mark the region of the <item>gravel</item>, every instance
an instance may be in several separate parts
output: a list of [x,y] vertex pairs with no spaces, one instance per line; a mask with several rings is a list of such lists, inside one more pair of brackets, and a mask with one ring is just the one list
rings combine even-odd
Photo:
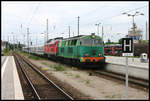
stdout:
[[[108,99],[125,99],[126,90],[125,85],[121,84],[117,82],[113,82],[113,81],[95,76],[89,76],[89,73],[81,70],[76,69],[78,68],[72,67],[73,68],[63,65],[65,69],[64,71],[56,71],[52,68],[52,65],[56,64],[58,64],[49,60],[32,60],[30,59],[33,64],[35,64],[40,67],[43,71],[47,72],[47,76],[48,74],[51,78],[53,77],[55,81],[55,82],[59,83],[60,86],[67,90],[78,99],[99,99],[103,100]],[[128,88],[128,99],[144,100],[148,100],[149,98],[149,92],[141,91],[141,90],[129,87]],[[42,63],[44,62],[45,64]]]

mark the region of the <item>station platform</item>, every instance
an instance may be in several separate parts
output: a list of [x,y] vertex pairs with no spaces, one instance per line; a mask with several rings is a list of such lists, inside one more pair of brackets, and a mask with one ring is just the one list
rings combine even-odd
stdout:
[[[140,68],[144,68],[149,69],[149,59],[147,63],[142,63],[140,60],[140,58],[136,58],[128,57],[128,65],[131,66],[132,66]],[[126,65],[126,57],[112,56],[105,56],[106,58],[106,62],[109,63],[115,64]]]
[[20,82],[20,81],[17,70],[16,65],[14,59],[14,57],[12,56],[1,56],[1,99],[4,100],[24,100],[24,98],[22,88]]

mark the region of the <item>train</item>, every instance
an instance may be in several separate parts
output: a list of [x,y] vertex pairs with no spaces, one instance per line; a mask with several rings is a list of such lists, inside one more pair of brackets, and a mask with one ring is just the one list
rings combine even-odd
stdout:
[[104,48],[104,55],[118,56],[122,56],[122,45],[120,44],[117,44],[113,45],[105,45]]
[[[118,56],[122,56],[122,45],[120,44],[111,44],[109,45],[104,45],[104,55]],[[149,48],[148,44],[144,43],[134,43],[134,56],[139,56],[143,53],[147,53],[149,57]]]
[[72,62],[86,64],[90,63],[91,64],[99,63],[101,64],[105,63],[104,48],[104,46],[103,41],[101,37],[96,35],[93,33],[90,35],[80,35],[68,38],[58,37],[59,38],[50,39],[47,41],[45,45],[37,46],[23,47],[23,51],[25,52],[29,52],[29,53],[38,55],[46,57],[55,58],[59,60],[67,61]]

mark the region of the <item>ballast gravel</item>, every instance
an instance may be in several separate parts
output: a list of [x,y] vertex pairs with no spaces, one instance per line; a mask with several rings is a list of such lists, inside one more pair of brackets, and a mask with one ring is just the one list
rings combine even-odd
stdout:
[[[65,69],[64,71],[57,71],[52,68],[53,65],[58,63],[48,60],[31,60],[30,58],[30,61],[34,64],[35,64],[43,70],[47,72],[48,75],[55,77],[56,80],[62,83],[65,89],[68,87],[71,87],[73,90],[70,90],[71,93],[78,93],[74,90],[78,90],[76,91],[80,92],[81,99],[93,99],[107,100],[114,99],[120,100],[124,100],[126,99],[125,94],[126,96],[126,86],[117,82],[112,81],[107,79],[101,78],[97,76],[92,75],[91,77],[88,72],[80,70],[74,67],[69,67],[65,65],[62,65],[66,68]],[[137,89],[129,87],[128,88],[128,99],[143,100],[148,100],[149,98],[149,92],[147,92]],[[82,93],[85,96],[82,98]],[[70,88],[68,88],[69,90]]]

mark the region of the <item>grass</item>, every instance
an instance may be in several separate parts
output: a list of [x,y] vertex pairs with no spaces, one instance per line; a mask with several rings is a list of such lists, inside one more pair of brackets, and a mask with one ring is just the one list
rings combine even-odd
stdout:
[[68,76],[73,76],[73,74],[72,73],[68,73]]
[[[50,65],[44,62],[40,62],[43,64],[53,68],[57,71],[65,71],[65,68],[60,64],[58,64]],[[66,71],[65,74],[67,74]]]
[[40,60],[40,57],[31,55],[29,55],[28,58],[36,60]]
[[8,48],[5,48],[3,52],[4,56],[8,56],[12,54],[13,51],[12,50],[8,50]]
[[89,72],[89,76],[92,76],[94,74],[91,72]]
[[52,66],[56,71],[64,71],[65,69],[62,65],[58,64],[56,64]]
[[44,62],[40,62],[43,63],[41,64],[48,65],[48,64]]
[[18,52],[24,56],[29,56],[29,54],[22,52]]
[[78,75],[75,75],[76,78],[80,78],[80,75],[76,74]]
[[86,79],[86,84],[89,84],[90,82],[89,78],[87,81]]
[[67,74],[67,71],[64,71],[64,74]]
[[27,53],[22,52],[18,52],[24,56],[26,56],[31,59],[37,60],[41,60],[41,58],[37,56],[32,55]]

